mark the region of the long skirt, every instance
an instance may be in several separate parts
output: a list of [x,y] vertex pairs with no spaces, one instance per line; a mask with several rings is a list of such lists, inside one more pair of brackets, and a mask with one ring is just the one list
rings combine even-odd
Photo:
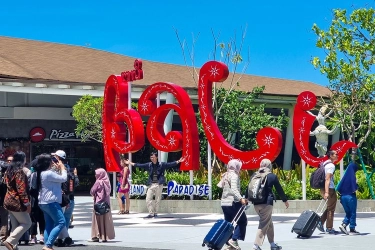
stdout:
[[94,238],[96,237],[102,240],[110,240],[115,238],[115,233],[112,216],[111,211],[103,215],[96,215],[94,211],[93,210],[92,220],[91,237]]

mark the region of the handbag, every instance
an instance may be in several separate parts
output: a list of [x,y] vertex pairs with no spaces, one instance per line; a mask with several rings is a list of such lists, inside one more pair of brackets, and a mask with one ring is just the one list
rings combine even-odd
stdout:
[[[110,212],[110,208],[109,204],[105,201],[104,202],[100,202],[96,203],[96,201],[94,205],[94,210],[96,215],[103,215],[109,212]],[[104,192],[106,196],[106,194],[105,189],[104,187]]]
[[109,212],[110,212],[110,207],[108,203],[106,202],[98,202],[100,203],[95,203],[94,206],[95,214],[98,215],[103,215]]

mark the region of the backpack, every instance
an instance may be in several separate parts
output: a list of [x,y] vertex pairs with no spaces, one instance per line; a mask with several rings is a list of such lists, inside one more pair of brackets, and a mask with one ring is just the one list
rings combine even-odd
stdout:
[[266,198],[267,191],[266,193],[267,188],[266,184],[267,180],[267,176],[272,172],[269,171],[265,171],[267,172],[255,172],[254,176],[251,179],[248,185],[248,200],[252,202],[253,203],[259,203],[263,202]]
[[310,184],[311,188],[316,189],[320,189],[325,187],[325,166],[329,163],[331,163],[331,161],[329,161],[324,164],[324,162],[321,162],[316,170],[311,174],[310,179]]

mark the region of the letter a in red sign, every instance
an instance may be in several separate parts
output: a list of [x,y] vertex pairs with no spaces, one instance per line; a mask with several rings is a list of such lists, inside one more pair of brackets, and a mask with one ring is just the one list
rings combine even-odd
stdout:
[[[149,141],[156,149],[167,152],[183,151],[183,156],[186,160],[181,163],[180,170],[199,170],[199,141],[197,124],[192,104],[189,96],[184,89],[177,85],[172,83],[159,82],[148,86],[140,97],[138,104],[138,109],[141,115],[146,115],[150,116],[148,121],[146,130]],[[183,131],[171,131],[166,134],[165,135],[163,125],[166,117],[171,110],[177,112],[180,118]],[[156,101],[157,94],[167,92],[173,94],[179,104],[166,104],[157,108]]]
[[[111,75],[107,80],[104,93],[103,109],[102,116],[103,138],[104,158],[105,156],[106,167],[108,172],[116,172],[120,171],[119,160],[119,153],[125,154],[123,153],[135,152],[142,148],[144,144],[144,131],[142,119],[139,113],[135,110],[128,107],[128,83],[122,76]],[[129,134],[129,142],[128,140],[127,131]]]
[[262,128],[257,134],[256,139],[259,148],[252,151],[241,151],[231,146],[223,137],[215,121],[212,108],[212,88],[213,82],[222,82],[226,80],[229,74],[228,67],[223,63],[215,61],[211,61],[204,64],[200,71],[198,91],[200,114],[206,136],[213,150],[220,160],[226,163],[231,159],[238,159],[242,161],[242,169],[258,169],[262,159],[267,158],[273,161],[280,153],[282,146],[282,136],[280,132],[277,128],[269,127]]

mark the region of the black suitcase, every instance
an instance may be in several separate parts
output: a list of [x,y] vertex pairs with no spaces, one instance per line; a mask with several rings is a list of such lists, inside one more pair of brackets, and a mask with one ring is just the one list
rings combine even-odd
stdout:
[[203,247],[207,245],[208,248],[214,250],[221,250],[224,245],[230,238],[236,226],[238,220],[242,214],[246,209],[246,204],[239,209],[239,210],[235,217],[231,223],[222,219],[220,219],[215,223],[206,236],[203,241],[202,245]]
[[301,213],[294,225],[291,231],[297,234],[297,238],[303,237],[306,238],[310,238],[314,232],[321,218],[318,214],[318,212],[322,213],[323,210],[327,201],[323,202],[325,200],[322,200],[319,205],[317,212],[311,210],[306,210]]

